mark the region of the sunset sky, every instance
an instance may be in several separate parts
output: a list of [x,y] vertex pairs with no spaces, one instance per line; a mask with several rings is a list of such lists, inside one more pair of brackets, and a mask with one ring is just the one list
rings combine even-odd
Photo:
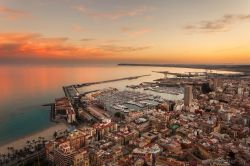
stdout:
[[250,0],[0,0],[0,63],[83,63],[177,63],[188,63],[237,64],[250,64]]

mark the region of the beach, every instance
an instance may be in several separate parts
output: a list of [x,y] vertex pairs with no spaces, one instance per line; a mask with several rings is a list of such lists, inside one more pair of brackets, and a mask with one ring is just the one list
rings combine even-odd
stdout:
[[3,145],[0,145],[0,154],[7,153],[8,153],[8,147],[14,147],[14,149],[19,149],[25,146],[27,141],[31,141],[35,139],[36,139],[37,141],[38,137],[43,137],[47,140],[49,140],[53,139],[53,135],[55,131],[63,131],[67,129],[67,125],[63,123],[59,123],[52,126],[41,131],[36,132],[29,135],[25,136],[24,137],[11,142]]

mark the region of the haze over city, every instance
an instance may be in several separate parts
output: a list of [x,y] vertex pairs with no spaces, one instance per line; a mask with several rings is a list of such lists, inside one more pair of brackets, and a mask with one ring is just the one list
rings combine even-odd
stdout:
[[143,63],[175,63],[230,64],[248,64],[250,61],[250,51],[249,47],[250,41],[250,0],[187,0],[158,0],[154,1],[148,0],[76,0],[72,1],[68,0],[0,0],[0,59],[1,63],[46,63],[108,63],[130,62]]

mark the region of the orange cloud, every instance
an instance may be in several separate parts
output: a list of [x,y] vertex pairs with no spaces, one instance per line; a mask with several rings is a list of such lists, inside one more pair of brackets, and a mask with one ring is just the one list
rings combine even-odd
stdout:
[[2,6],[0,6],[0,15],[6,16],[7,19],[14,20],[24,17],[28,16],[28,15],[27,13],[23,11],[17,10]]
[[[95,46],[88,45],[80,46],[81,41],[76,45],[71,44],[69,39],[65,37],[59,37],[55,38],[49,37],[45,37],[40,34],[34,33],[0,33],[0,57],[1,63],[10,62],[28,61],[34,62],[32,61],[38,62],[41,60],[48,62],[55,62],[59,61],[68,62],[76,62],[85,60],[89,61],[104,60],[114,60],[123,57],[125,53],[133,52],[138,51],[142,51],[149,48],[148,46],[139,46],[113,45],[109,43]],[[128,54],[124,59],[129,57]]]
[[103,51],[97,48],[75,46],[70,44],[68,41],[68,38],[46,38],[39,34],[33,33],[0,33],[0,56],[22,56],[45,57],[52,57],[50,58],[59,57],[73,57],[75,56],[79,58],[83,58],[91,56],[97,56],[102,55],[105,53]]
[[99,12],[82,5],[83,6],[77,6],[73,8],[77,10],[77,11],[83,13],[83,14],[93,18],[100,18],[112,20],[117,20],[121,18],[127,17],[131,17],[138,16],[145,14],[148,11],[152,9],[152,8],[145,6],[132,9],[130,9],[124,10],[126,9],[114,11],[108,12]]

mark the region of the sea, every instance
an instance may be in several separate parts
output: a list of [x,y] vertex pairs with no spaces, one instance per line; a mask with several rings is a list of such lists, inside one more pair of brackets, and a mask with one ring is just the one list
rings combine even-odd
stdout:
[[[42,105],[54,102],[55,98],[63,97],[64,93],[62,87],[68,85],[85,83],[128,77],[132,76],[147,75],[151,75],[133,80],[126,80],[84,87],[79,89],[81,93],[110,87],[114,87],[122,90],[126,89],[126,85],[134,85],[143,82],[147,82],[164,77],[163,74],[152,72],[155,71],[167,71],[175,73],[198,72],[203,72],[206,70],[200,69],[166,67],[151,67],[129,66],[119,66],[115,64],[111,65],[99,65],[69,66],[57,65],[59,66],[36,65],[0,65],[0,145],[7,143],[47,128],[55,124],[50,121],[50,107],[44,106]],[[164,94],[163,97],[170,100],[179,100],[183,98],[183,95],[178,95]],[[229,73],[225,71],[212,71],[219,73]]]

